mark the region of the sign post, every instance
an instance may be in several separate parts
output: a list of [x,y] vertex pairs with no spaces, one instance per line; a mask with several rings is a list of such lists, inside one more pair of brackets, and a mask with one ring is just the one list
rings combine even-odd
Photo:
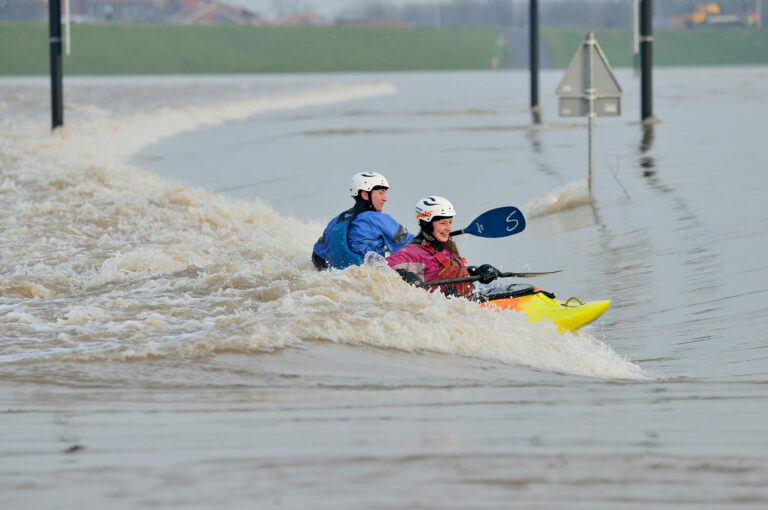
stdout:
[[589,162],[589,187],[590,197],[594,199],[593,158],[593,118],[599,116],[617,116],[621,114],[620,99],[622,90],[592,32],[590,32],[585,39],[573,57],[555,92],[559,97],[559,115],[564,117],[581,116],[588,116]]

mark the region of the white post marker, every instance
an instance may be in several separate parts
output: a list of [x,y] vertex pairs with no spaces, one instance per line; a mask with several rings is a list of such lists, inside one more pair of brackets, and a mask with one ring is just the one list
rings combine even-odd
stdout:
[[564,117],[583,116],[588,116],[589,146],[589,186],[590,198],[594,197],[593,160],[593,118],[597,116],[619,116],[621,112],[620,103],[620,98],[622,90],[592,32],[590,32],[585,39],[573,57],[555,92],[559,97],[559,115]]
[[65,26],[66,30],[65,41],[65,54],[70,56],[70,23],[71,19],[70,12],[70,0],[65,0]]

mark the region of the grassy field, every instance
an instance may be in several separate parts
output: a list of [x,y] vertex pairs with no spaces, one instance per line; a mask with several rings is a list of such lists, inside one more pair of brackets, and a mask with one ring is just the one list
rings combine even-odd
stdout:
[[[169,25],[72,25],[72,54],[64,59],[65,74],[145,74],[303,72],[474,69],[490,69],[494,65],[509,67],[508,48],[498,45],[496,33],[492,30],[472,28],[304,27],[255,27],[221,26],[194,27]],[[31,75],[48,73],[49,66],[47,24],[0,22],[0,75]]]
[[[690,30],[678,29],[654,29],[653,60],[655,66],[694,66],[768,64],[768,30],[735,28],[699,28]],[[632,67],[632,34],[630,29],[606,29],[595,31],[595,36],[609,61],[612,67]],[[547,39],[554,67],[565,68],[588,32],[584,29],[564,29],[542,28],[541,33]]]
[[[89,24],[72,26],[72,55],[64,57],[64,70],[66,75],[111,74],[263,73],[475,69],[507,68],[511,65],[507,45],[500,45],[495,30],[476,28],[308,27],[259,27]],[[768,30],[715,28],[688,30],[655,30],[654,35],[654,66],[768,64]],[[43,75],[49,72],[48,26],[44,23],[0,22],[0,75]],[[565,68],[586,34],[586,29],[557,29],[543,27],[541,32],[547,41],[555,68]],[[613,67],[632,66],[631,33],[629,29],[596,30],[596,37]]]

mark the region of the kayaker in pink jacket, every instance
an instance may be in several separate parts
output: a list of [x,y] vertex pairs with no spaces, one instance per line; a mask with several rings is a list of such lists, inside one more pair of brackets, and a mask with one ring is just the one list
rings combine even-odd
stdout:
[[[465,277],[472,275],[481,275],[481,283],[488,283],[497,277],[499,271],[487,264],[478,268],[465,266],[466,262],[460,255],[457,248],[450,235],[452,228],[452,220],[455,215],[453,205],[447,199],[437,196],[428,196],[419,200],[416,205],[416,216],[420,226],[420,230],[416,237],[387,258],[388,265],[397,271],[406,282],[419,286],[424,286],[424,282]],[[447,295],[472,298],[474,288],[471,281],[444,286],[427,287],[432,291],[437,288]]]

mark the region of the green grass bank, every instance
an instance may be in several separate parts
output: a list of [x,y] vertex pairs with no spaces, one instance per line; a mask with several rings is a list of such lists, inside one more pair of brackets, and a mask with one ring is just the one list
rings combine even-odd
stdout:
[[[496,63],[499,67],[509,67],[508,47],[498,44],[496,33],[492,30],[472,28],[308,27],[275,27],[140,25],[91,24],[72,26],[72,55],[64,57],[65,74],[155,74],[330,72],[416,70],[489,69]],[[0,75],[36,75],[49,73],[48,24],[0,22]]]
[[[768,64],[768,29],[720,28],[696,28],[694,29],[654,29],[653,56],[654,66],[696,66],[751,65]],[[554,67],[562,68],[566,67],[589,31],[585,29],[564,29],[542,28],[541,33],[547,42]],[[605,29],[595,31],[595,37],[606,55],[612,67],[631,67],[633,58],[631,29]]]
[[[499,44],[498,34],[492,29],[462,27],[456,28],[324,27],[265,27],[85,24],[72,26],[72,55],[64,57],[65,75],[338,72],[480,69],[507,68],[512,65],[508,46]],[[654,34],[654,66],[687,66],[768,64],[768,30],[715,28],[687,30],[656,30]],[[0,75],[46,75],[49,71],[48,26],[44,23],[0,22]],[[557,29],[544,27],[541,31],[546,40],[555,67],[564,69],[586,34],[586,29]],[[631,33],[629,29],[596,30],[596,37],[613,67],[627,67],[632,65]]]

